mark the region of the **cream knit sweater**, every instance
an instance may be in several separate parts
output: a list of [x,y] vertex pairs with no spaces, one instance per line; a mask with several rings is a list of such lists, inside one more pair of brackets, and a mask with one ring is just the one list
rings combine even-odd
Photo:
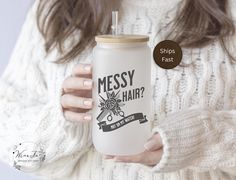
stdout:
[[[155,167],[148,167],[140,164],[116,163],[111,160],[105,160],[102,155],[94,150],[91,140],[91,124],[73,123],[65,120],[60,105],[61,88],[63,80],[71,74],[72,69],[76,63],[92,63],[91,49],[86,50],[69,64],[59,65],[52,63],[59,55],[56,49],[47,56],[43,46],[44,41],[37,29],[35,18],[35,13],[38,1],[37,0],[28,15],[17,44],[7,67],[1,78],[0,89],[0,159],[12,166],[11,157],[14,145],[28,141],[42,144],[46,153],[46,158],[41,167],[30,173],[44,176],[45,179],[114,180],[205,180],[216,179],[231,180],[236,179],[236,64],[231,64],[228,57],[224,52],[217,41],[203,48],[197,49],[184,49],[183,62],[194,62],[191,66],[184,68],[179,67],[174,70],[165,70],[158,67],[153,61],[152,65],[153,111],[153,132],[160,132],[164,145],[164,153],[160,162]],[[164,39],[165,34],[168,30],[166,24],[174,18],[180,0],[123,0],[120,12],[121,16],[119,33],[148,34],[150,37],[149,47],[153,48],[157,43]],[[79,31],[67,41],[66,46],[70,48],[79,36]],[[236,11],[236,5],[235,0],[231,0],[230,5],[232,12]],[[156,35],[160,28],[164,29]],[[236,20],[236,14],[232,15]]]

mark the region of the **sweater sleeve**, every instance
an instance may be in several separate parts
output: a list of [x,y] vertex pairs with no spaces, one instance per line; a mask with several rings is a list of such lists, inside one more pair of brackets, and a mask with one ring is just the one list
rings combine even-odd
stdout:
[[[73,171],[73,166],[83,153],[85,153],[91,144],[88,124],[83,124],[66,121],[60,104],[60,100],[62,89],[59,89],[52,93],[47,84],[52,82],[47,82],[43,72],[42,63],[47,68],[53,67],[43,63],[45,56],[43,45],[43,39],[37,28],[35,13],[39,0],[37,0],[29,11],[17,42],[9,62],[5,70],[0,79],[0,159],[4,162],[21,170],[26,170],[36,175],[51,174],[62,177],[66,173]],[[36,152],[40,153],[40,157],[33,163],[24,162],[17,164],[20,158],[18,153],[18,157],[12,153],[17,150],[25,155],[33,155],[29,153]],[[63,80],[62,78],[61,85]]]
[[236,168],[236,110],[222,111],[216,111],[194,107],[194,108],[187,109],[182,111],[170,114],[162,121],[162,123],[153,129],[153,133],[159,132],[163,142],[163,154],[159,163],[152,168],[152,171],[159,172],[170,172],[179,170],[185,168],[189,168],[198,171],[207,171],[219,168],[225,169],[225,171],[230,171],[230,169]]
[[[160,120],[161,124],[157,126],[153,129],[153,133],[159,132],[163,142],[163,155],[159,163],[150,170],[156,172],[171,172],[186,168],[198,171],[208,171],[216,169],[219,169],[236,177],[236,109],[216,111],[204,108],[196,107],[187,109],[167,115],[164,119]],[[236,22],[236,1],[230,0],[229,4],[234,22]],[[235,45],[230,46],[231,53],[235,51]],[[236,37],[235,34],[232,38],[234,43],[236,42]]]

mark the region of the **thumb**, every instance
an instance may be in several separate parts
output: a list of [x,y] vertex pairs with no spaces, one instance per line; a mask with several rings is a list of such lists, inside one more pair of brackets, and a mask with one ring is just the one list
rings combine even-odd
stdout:
[[148,143],[144,144],[144,148],[149,151],[152,151],[157,150],[161,148],[162,148],[163,144],[162,143],[161,138],[159,134],[160,133],[156,133],[146,142]]

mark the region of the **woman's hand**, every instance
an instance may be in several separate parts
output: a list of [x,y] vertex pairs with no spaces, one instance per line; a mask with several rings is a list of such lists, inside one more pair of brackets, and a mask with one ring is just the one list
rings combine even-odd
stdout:
[[161,138],[159,134],[157,133],[150,138],[144,146],[146,150],[143,152],[137,155],[129,156],[114,156],[106,155],[106,159],[113,159],[117,162],[136,163],[145,164],[143,165],[153,166],[159,163],[163,153],[163,146]]
[[73,68],[72,75],[64,80],[63,85],[63,94],[61,97],[61,104],[63,108],[65,118],[70,121],[90,121],[92,118],[92,114],[87,112],[91,109],[93,105],[92,94],[93,81],[92,80],[92,68],[91,64],[78,64]]

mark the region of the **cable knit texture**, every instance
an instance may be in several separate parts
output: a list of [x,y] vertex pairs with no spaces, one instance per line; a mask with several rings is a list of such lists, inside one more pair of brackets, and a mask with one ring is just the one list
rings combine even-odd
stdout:
[[[21,33],[9,63],[2,76],[0,82],[0,158],[9,165],[13,163],[10,157],[14,146],[20,142],[30,141],[35,143],[42,144],[46,153],[46,158],[41,167],[31,174],[42,176],[46,179],[115,180],[184,180],[197,179],[203,180],[218,179],[236,179],[236,64],[232,64],[217,40],[202,48],[183,49],[183,62],[192,63],[189,67],[178,67],[172,70],[165,70],[159,67],[152,60],[152,103],[153,107],[152,132],[160,134],[164,145],[164,153],[159,163],[152,167],[131,163],[116,163],[112,160],[106,160],[94,149],[91,139],[91,125],[87,123],[74,123],[68,121],[64,118],[60,104],[61,88],[63,80],[70,75],[73,67],[78,63],[92,63],[92,49],[87,49],[68,64],[62,65],[52,63],[60,55],[56,49],[47,56],[44,50],[44,41],[37,28],[35,16],[38,0],[37,0],[29,12]],[[132,34],[148,34],[150,38],[149,46],[153,49],[158,42],[165,39],[165,33],[171,30],[167,25],[175,16],[182,0],[123,0],[120,15],[119,33]],[[70,37],[65,45],[69,48],[79,37],[79,31]],[[230,6],[234,20],[236,19],[236,1],[230,0]],[[235,49],[232,48],[235,56]]]

